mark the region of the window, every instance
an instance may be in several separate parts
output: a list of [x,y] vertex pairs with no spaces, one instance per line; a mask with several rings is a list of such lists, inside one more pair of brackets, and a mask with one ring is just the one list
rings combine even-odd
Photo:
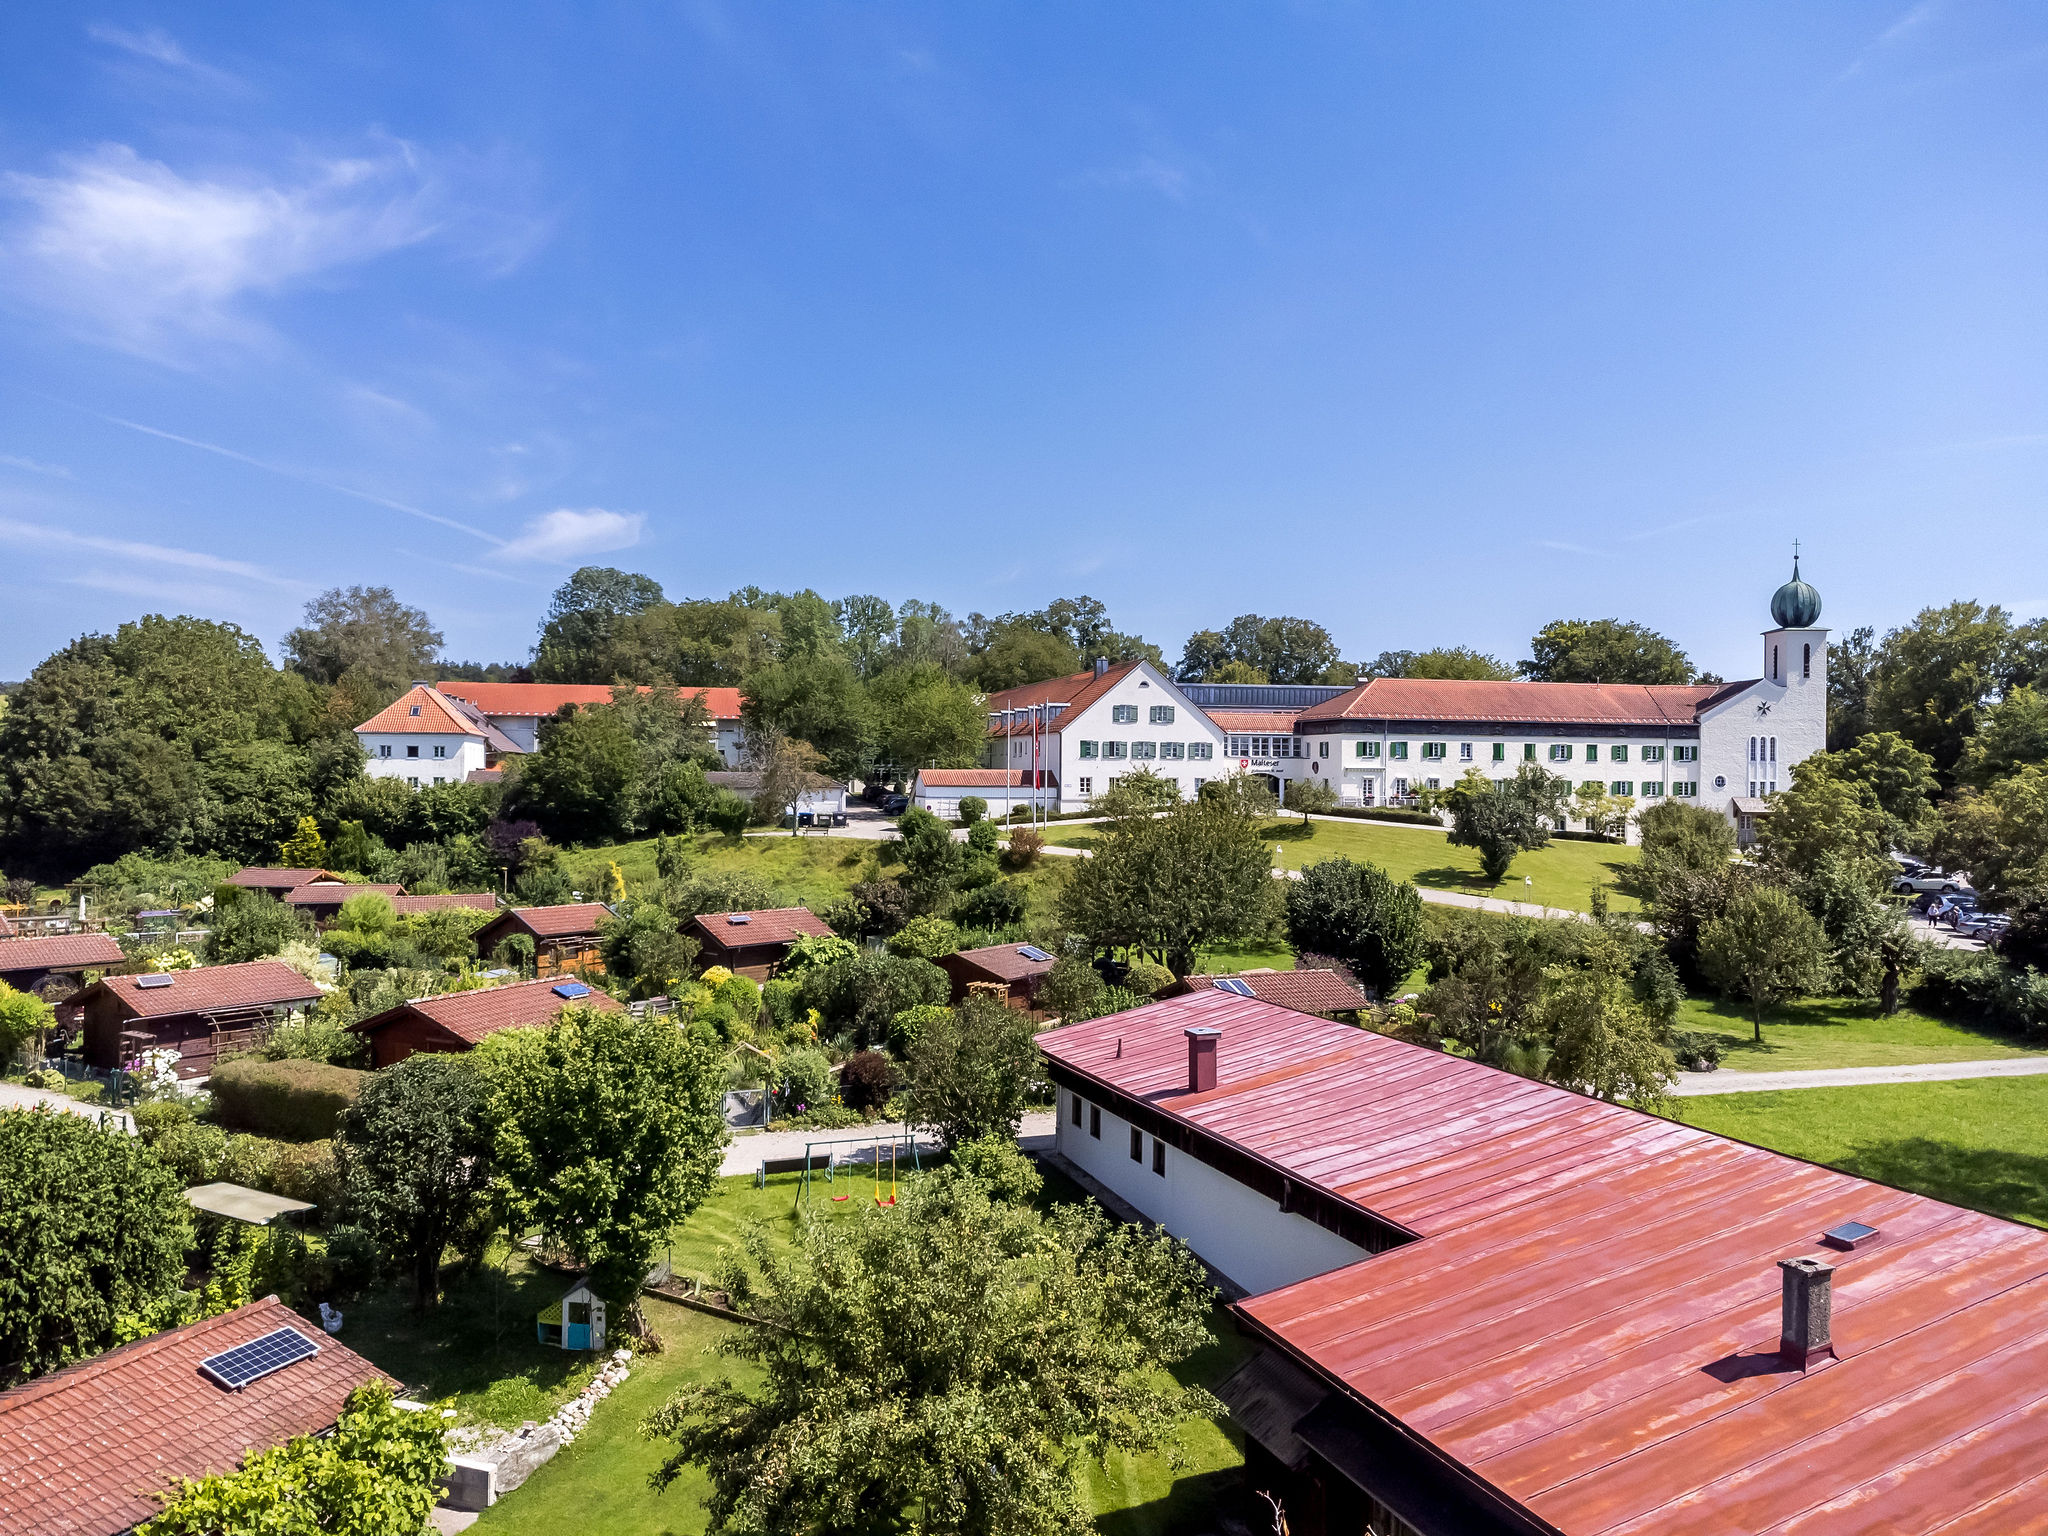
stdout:
[[1424,760],[1441,760],[1445,758],[1447,751],[1447,744],[1439,742],[1424,742],[1422,746],[1422,751],[1421,755]]
[[419,754],[419,748],[417,744],[407,746],[405,755],[409,758],[418,758]]
[[1175,742],[1163,742],[1158,745],[1161,759],[1176,760],[1183,760],[1186,754],[1186,748],[1184,744]]
[[1101,1112],[1099,1106],[1091,1105],[1089,1111],[1089,1133],[1092,1139],[1101,1139]]
[[1599,745],[1588,743],[1585,748],[1585,760],[1589,762],[1599,761]]
[[1397,798],[1406,797],[1409,792],[1409,781],[1404,777],[1394,777],[1391,782],[1390,795]]
[[409,713],[410,717],[418,717],[421,713],[421,707],[417,704],[410,706]]
[[1460,744],[1459,761],[1464,762],[1472,762],[1474,757],[1473,743],[1466,742]]
[[1405,760],[1408,756],[1408,742],[1393,742],[1388,745],[1388,754],[1391,759],[1398,760]]
[[1317,744],[1318,746],[1317,757],[1326,759],[1329,755],[1329,744],[1326,740]]
[[1149,707],[1148,717],[1151,724],[1156,725],[1170,725],[1174,723],[1175,715],[1175,707],[1170,705],[1155,705]]
[[1098,757],[1098,742],[1091,740],[1081,740],[1078,744],[1078,756],[1082,759],[1094,759]]
[[1572,756],[1572,749],[1569,744],[1558,743],[1549,746],[1549,757],[1551,761],[1569,761]]
[[1642,798],[1660,798],[1664,793],[1664,787],[1661,782],[1643,781],[1640,790]]
[[409,787],[416,789],[419,787],[419,778],[416,776],[409,776],[407,780]]
[[1672,757],[1674,761],[1685,762],[1697,761],[1698,755],[1698,747],[1694,745],[1679,745],[1672,748]]
[[1441,788],[1441,782],[1439,778],[1435,777],[1429,777],[1426,781],[1426,788],[1433,791]]
[[1213,760],[1214,750],[1214,743],[1203,741],[1189,744],[1188,749],[1188,757],[1193,760],[1209,761]]
[[1371,741],[1360,741],[1355,744],[1355,757],[1362,759],[1377,759],[1380,754],[1380,743]]
[[1209,781],[1201,777],[1196,777],[1193,781],[1194,792],[1198,798],[1204,786]]
[[435,776],[432,783],[436,786],[441,786],[446,782],[443,776]]
[[1627,745],[1613,745],[1610,750],[1610,760],[1618,762],[1628,761],[1629,751]]
[[435,745],[433,748],[433,756],[438,759],[447,757],[447,749],[445,745]]
[[1620,797],[1632,796],[1634,787],[1632,781],[1612,781],[1609,787],[1610,794]]
[[1810,643],[1802,646],[1802,678],[1811,678],[1811,656],[1812,648]]
[[1496,763],[1505,761],[1505,743],[1497,742],[1492,744],[1491,759]]
[[1130,1131],[1129,1155],[1131,1161],[1142,1163],[1143,1155],[1143,1134],[1138,1128],[1134,1127]]
[[1774,643],[1772,647],[1772,662],[1771,671],[1773,680],[1778,680],[1780,675],[1779,660],[1779,646]]
[[1103,757],[1107,759],[1125,759],[1128,755],[1127,744],[1122,741],[1106,741],[1102,743]]
[[1143,759],[1147,760],[1156,759],[1158,755],[1157,743],[1147,740],[1131,742],[1131,758],[1136,759]]
[[379,756],[383,758],[389,758],[392,754],[392,749],[390,744],[382,744],[379,748]]
[[1073,1124],[1078,1127],[1082,1124],[1083,1101],[1079,1095],[1075,1094],[1072,1098],[1071,1114]]
[[1696,798],[1699,793],[1699,786],[1697,781],[1674,781],[1671,786],[1671,794],[1676,797],[1689,798]]
[[1153,1151],[1152,1170],[1157,1175],[1164,1177],[1166,1170],[1165,1144],[1155,1137],[1153,1144]]
[[1537,749],[1535,743],[1524,743],[1523,748],[1523,760],[1534,762],[1537,757]]
[[1078,793],[1084,796],[1092,794],[1092,778],[1083,776],[1077,780]]
[[1640,753],[1643,762],[1660,762],[1664,760],[1664,748],[1660,746],[1645,746]]
[[1113,723],[1125,724],[1136,723],[1137,719],[1137,705],[1113,705],[1111,715]]

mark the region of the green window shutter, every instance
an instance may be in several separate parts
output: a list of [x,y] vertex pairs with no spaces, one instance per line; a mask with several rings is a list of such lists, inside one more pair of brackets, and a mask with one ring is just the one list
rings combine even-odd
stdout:
[[1497,742],[1492,745],[1492,761],[1497,762],[1505,762],[1505,743]]
[[1610,757],[1611,761],[1624,762],[1628,760],[1629,752],[1627,745],[1616,745],[1611,748]]
[[1536,743],[1525,743],[1523,747],[1523,760],[1528,761],[1535,761],[1537,756]]

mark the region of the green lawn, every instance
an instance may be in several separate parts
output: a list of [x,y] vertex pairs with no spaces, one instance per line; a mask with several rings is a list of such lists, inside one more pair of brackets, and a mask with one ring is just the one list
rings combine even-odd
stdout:
[[[1638,858],[1634,847],[1574,841],[1556,841],[1516,859],[1506,880],[1495,886],[1482,876],[1476,851],[1450,845],[1445,834],[1427,828],[1362,822],[1310,821],[1281,818],[1262,829],[1266,841],[1280,850],[1275,865],[1295,870],[1338,855],[1376,865],[1419,886],[1531,902],[1566,910],[1589,911],[1595,884],[1612,885]],[[1090,848],[1101,835],[1098,826],[1085,824],[1050,828],[1048,842]],[[1618,889],[1609,889],[1609,905],[1616,911],[1635,911],[1640,903]]]
[[[757,875],[775,888],[780,899],[793,904],[822,905],[840,898],[859,878],[872,843],[812,836],[730,838],[706,833],[684,839],[692,869],[704,873],[741,869]],[[657,885],[654,839],[641,840],[564,852],[564,864],[578,889],[594,892],[609,863],[617,861],[631,894],[646,891]]]
[[1871,1179],[2030,1224],[2048,1227],[2048,1076],[1719,1095],[1681,1101],[1680,1117],[1686,1122]]
[[1723,1000],[1692,997],[1681,1006],[1677,1028],[1717,1032],[1729,1037],[1729,1049],[1722,1059],[1723,1068],[1739,1070],[1787,1070],[1879,1066],[2034,1056],[2044,1054],[2044,1047],[1986,1027],[1950,1022],[1907,1009],[1887,1018],[1873,1004],[1851,999],[1809,999],[1779,1008],[1764,1020],[1762,1046],[1754,1044],[1752,1023],[1743,1007]]

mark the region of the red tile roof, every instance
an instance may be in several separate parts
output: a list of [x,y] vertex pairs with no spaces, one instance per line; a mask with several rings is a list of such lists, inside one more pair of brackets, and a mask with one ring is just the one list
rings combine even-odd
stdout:
[[[0,1394],[0,1528],[13,1536],[115,1536],[155,1514],[161,1506],[152,1496],[178,1479],[234,1470],[249,1450],[270,1448],[298,1435],[324,1432],[334,1424],[349,1392],[373,1381],[397,1382],[269,1296],[234,1311],[132,1343]],[[293,1327],[319,1345],[319,1353],[229,1392],[199,1372],[199,1361],[282,1327]]]
[[11,919],[4,913],[0,913],[0,937],[12,937],[16,931]]
[[471,1044],[500,1029],[540,1025],[551,1020],[566,1006],[587,1006],[603,1011],[624,1011],[624,1006],[594,986],[582,997],[566,998],[555,991],[555,987],[571,984],[571,978],[553,977],[485,989],[446,994],[412,1001],[361,1021],[351,1028],[367,1034],[411,1016],[422,1016]]
[[1295,720],[1302,711],[1296,710],[1279,710],[1265,711],[1208,709],[1202,712],[1222,730],[1229,733],[1272,734],[1291,734]]
[[498,904],[496,895],[489,892],[471,893],[442,893],[411,895],[391,895],[390,900],[395,913],[400,916],[450,908],[463,908],[495,912]]
[[538,939],[549,940],[594,936],[600,924],[613,914],[603,903],[585,902],[547,906],[509,908],[498,920],[523,929]]
[[[108,976],[94,985],[120,996],[134,1014],[143,1017],[162,1017],[195,1012],[310,1002],[323,995],[320,989],[297,971],[277,960],[258,961],[169,972],[170,984],[141,988],[139,975]],[[91,987],[69,1000],[76,1006],[95,990]]]
[[[755,911],[743,914],[711,913],[694,916],[690,926],[700,931],[710,945],[731,948],[787,943],[800,936],[831,936],[831,928],[811,911],[801,907]],[[735,924],[728,920],[735,915],[747,917],[745,924]]]
[[476,722],[466,718],[433,688],[418,684],[392,704],[355,728],[358,734],[404,734],[417,733],[482,737],[485,733]]
[[318,882],[299,887],[287,893],[282,899],[285,904],[297,906],[314,905],[337,905],[355,896],[367,894],[380,894],[393,899],[404,893],[404,886],[396,884],[352,884],[333,882]]
[[[985,710],[992,717],[1006,710],[1030,709],[1043,704],[1065,705],[1068,716],[1078,714],[1141,665],[1134,661],[1111,666],[1099,677],[1091,670],[986,695]],[[1012,732],[1029,728],[1025,722],[1013,722]],[[991,731],[1000,729],[992,718]]]
[[322,869],[311,869],[292,867],[244,867],[228,877],[225,883],[239,887],[255,889],[273,889],[300,885],[334,878],[332,872]]
[[[978,788],[1029,787],[1033,770],[1025,769],[1008,770],[987,768],[953,770],[937,769],[918,770],[917,783],[925,788]],[[1057,787],[1057,776],[1050,771],[1041,769],[1037,773],[1042,787]]]
[[[478,683],[444,680],[435,686],[442,692],[472,703],[487,716],[520,718],[552,716],[564,704],[586,705],[612,703],[613,690],[610,686],[527,683]],[[715,720],[733,721],[741,717],[741,690],[730,687],[682,688],[678,692],[699,697]],[[640,691],[652,691],[646,685]]]
[[[1417,1046],[1210,990],[1039,1035],[1056,1069],[1106,1085],[1420,1239],[1238,1304],[1251,1326],[1568,1536],[1873,1536],[1880,1532],[2043,1530],[2040,1453],[2048,1396],[2048,1234],[1903,1192]],[[1819,1234],[1854,1218],[1880,1234],[1835,1262],[1833,1331],[1839,1363],[1800,1373],[1778,1357],[1782,1258],[1826,1252]],[[1185,1026],[1219,1027],[1217,1089],[1188,1095]]]
[[1050,956],[1042,960],[1029,959],[1020,952],[1026,945],[1005,944],[960,951],[944,960],[960,962],[1006,982],[1024,981],[1047,974],[1055,962]]
[[116,940],[105,934],[87,933],[54,936],[0,939],[0,975],[30,970],[56,969],[121,964],[127,959]]
[[1365,719],[1399,721],[1611,725],[1693,725],[1707,702],[1751,684],[1627,685],[1379,678],[1299,713],[1301,723]]
[[[1244,983],[1259,1000],[1306,1014],[1325,1014],[1356,1011],[1368,1006],[1364,994],[1332,971],[1321,969],[1287,971],[1257,970],[1235,973],[1233,978]],[[1213,989],[1220,976],[1191,975],[1184,979],[1191,990]]]

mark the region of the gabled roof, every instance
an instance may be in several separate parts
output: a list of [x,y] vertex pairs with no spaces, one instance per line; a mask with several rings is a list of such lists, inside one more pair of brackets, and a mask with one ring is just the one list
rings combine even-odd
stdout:
[[339,878],[328,870],[313,868],[251,866],[242,868],[227,878],[226,884],[249,889],[277,889]]
[[1753,683],[1659,685],[1549,683],[1508,681],[1377,678],[1360,685],[1335,698],[1299,712],[1301,724],[1342,720],[1380,720],[1436,724],[1457,722],[1602,725],[1695,725],[1703,708]]
[[1303,712],[1295,709],[1265,711],[1208,709],[1203,712],[1221,729],[1227,733],[1250,734],[1291,734],[1296,717]]
[[612,915],[610,908],[597,901],[546,906],[517,907],[508,909],[478,934],[501,926],[522,930],[539,940],[554,940],[595,936],[601,923]]
[[[397,1382],[271,1297],[216,1317],[151,1336],[0,1394],[0,1528],[14,1536],[115,1536],[150,1518],[162,1507],[152,1496],[178,1479],[234,1470],[247,1452],[331,1428],[351,1390],[375,1381]],[[318,1344],[318,1352],[230,1392],[199,1372],[200,1361],[284,1327],[294,1328]]]
[[340,904],[353,897],[368,894],[380,894],[394,899],[404,894],[404,886],[397,884],[350,884],[335,882],[316,882],[299,887],[286,893],[282,900],[287,905],[299,906]]
[[555,988],[574,984],[571,978],[552,977],[484,989],[446,994],[414,1000],[356,1023],[352,1028],[361,1033],[370,1033],[409,1017],[423,1017],[472,1045],[500,1029],[545,1024],[568,1006],[585,1006],[604,1011],[623,1011],[623,1005],[593,986],[582,996],[564,997]]
[[[916,775],[917,783],[925,788],[1030,788],[1034,770],[1016,769],[973,768],[969,769],[920,769]],[[1040,769],[1035,772],[1042,787],[1057,787],[1058,779],[1051,771]]]
[[1000,691],[986,696],[985,710],[992,718],[1003,711],[1034,708],[1040,705],[1063,705],[1071,715],[1087,707],[1142,665],[1138,662],[1127,662],[1111,666],[1099,676],[1091,670]]
[[323,995],[319,987],[288,965],[271,959],[163,973],[169,981],[141,987],[142,975],[107,976],[70,1000],[76,1006],[102,988],[120,997],[134,1014],[143,1017],[162,1017],[197,1012],[311,1002]]
[[116,940],[102,932],[38,937],[0,938],[0,975],[31,970],[64,969],[121,964],[127,959]]
[[[711,913],[696,915],[688,926],[702,934],[709,945],[725,949],[787,943],[800,936],[831,936],[832,929],[814,913],[802,907],[738,913]],[[743,922],[733,923],[733,917],[744,918]]]
[[[1940,1530],[1947,1536],[2039,1529],[2044,1484],[2038,1453],[2048,1401],[2048,1233],[1963,1210],[1442,1053],[1212,990],[1039,1034],[1053,1066],[1177,1120],[1194,1146],[1207,1137],[1415,1236],[1385,1253],[1238,1303],[1251,1328],[1568,1536],[1796,1536]],[[1782,1259],[1819,1253],[1835,1264],[1832,1326],[1839,1363],[1800,1372],[1778,1356]],[[1188,1094],[1185,1027],[1218,1027],[1216,1089]],[[1852,1252],[1830,1252],[1820,1234],[1849,1219],[1878,1229]]]
[[[537,683],[503,683],[443,681],[435,686],[444,694],[469,701],[486,715],[501,718],[536,718],[554,715],[563,704],[588,705],[612,703],[613,690],[610,686]],[[714,720],[735,721],[741,717],[741,690],[731,687],[683,688],[676,691],[702,700]],[[641,685],[640,692],[652,691],[648,685]]]
[[497,897],[489,892],[470,893],[440,893],[413,895],[391,895],[390,900],[395,913],[401,916],[451,908],[463,908],[486,911],[496,911],[498,904]]
[[486,737],[485,727],[462,712],[433,688],[420,684],[410,689],[398,700],[355,728],[356,734],[429,734]]
[[[1356,1011],[1368,1007],[1368,1001],[1361,991],[1330,970],[1318,969],[1283,971],[1265,969],[1234,973],[1228,978],[1240,981],[1261,1001],[1307,1014],[1325,1014]],[[1211,990],[1224,975],[1190,975],[1184,979],[1190,991]]]
[[948,961],[963,964],[1007,982],[1025,981],[1048,973],[1056,961],[1050,954],[1039,960],[1028,958],[1022,952],[1028,945],[1005,944],[960,951],[941,960],[942,967]]

